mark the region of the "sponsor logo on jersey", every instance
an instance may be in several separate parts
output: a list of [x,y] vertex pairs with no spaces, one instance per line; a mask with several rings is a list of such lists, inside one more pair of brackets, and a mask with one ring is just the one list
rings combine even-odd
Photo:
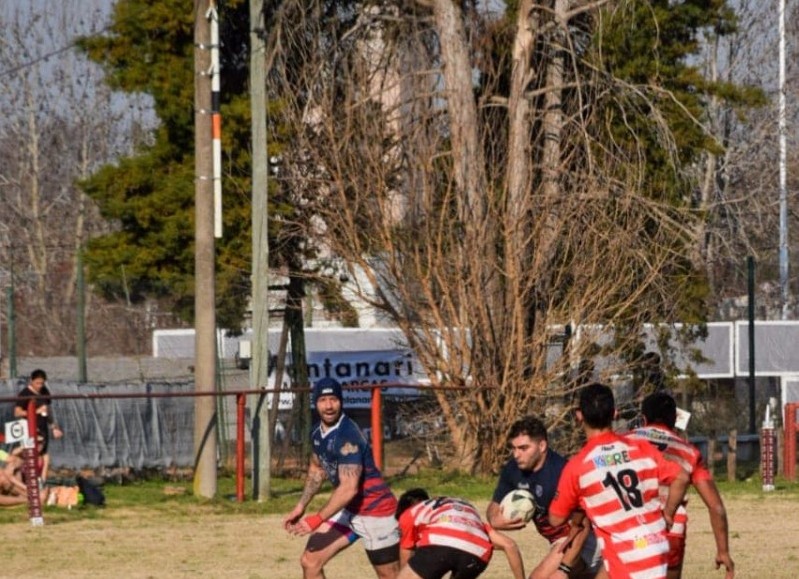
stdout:
[[665,433],[652,429],[648,430],[643,431],[647,439],[657,441],[668,441],[670,437]]
[[664,542],[666,539],[664,536],[656,533],[651,533],[646,535],[638,537],[634,540],[634,547],[637,549],[644,549],[651,545]]
[[625,450],[620,452],[616,452],[611,454],[600,455],[593,458],[593,461],[596,467],[600,468],[604,467],[617,465],[626,463],[631,461],[628,452]]
[[340,452],[343,457],[348,455],[357,453],[358,449],[357,445],[347,442],[341,447]]

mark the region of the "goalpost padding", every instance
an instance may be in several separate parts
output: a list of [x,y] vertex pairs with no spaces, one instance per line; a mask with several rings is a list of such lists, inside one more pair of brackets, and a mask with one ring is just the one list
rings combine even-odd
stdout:
[[797,447],[797,428],[799,425],[797,421],[797,411],[799,411],[799,403],[789,403],[785,405],[784,428],[784,459],[783,463],[784,467],[784,476],[791,481],[796,481]]
[[775,462],[776,434],[773,424],[770,420],[768,423],[764,423],[761,433],[760,439],[761,443],[761,471],[762,489],[765,491],[771,491],[775,490],[774,480],[775,468]]

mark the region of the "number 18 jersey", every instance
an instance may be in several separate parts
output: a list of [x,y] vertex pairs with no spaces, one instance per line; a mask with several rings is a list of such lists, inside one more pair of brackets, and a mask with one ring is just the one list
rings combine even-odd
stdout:
[[666,577],[668,544],[658,491],[660,484],[670,484],[680,472],[680,466],[664,459],[659,452],[647,443],[631,440],[610,431],[591,438],[579,453],[568,462],[560,478],[557,494],[550,506],[550,513],[566,517],[579,505],[591,521],[601,545],[607,571],[612,579],[657,579]]

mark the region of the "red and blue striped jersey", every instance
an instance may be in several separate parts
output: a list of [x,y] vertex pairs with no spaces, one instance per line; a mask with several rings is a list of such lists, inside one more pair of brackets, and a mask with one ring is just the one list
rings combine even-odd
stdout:
[[335,488],[340,484],[338,469],[340,465],[361,465],[363,469],[359,492],[345,508],[350,512],[357,515],[374,516],[390,515],[396,512],[397,500],[386,483],[375,463],[371,447],[367,439],[356,423],[342,413],[341,420],[334,426],[322,434],[321,423],[315,426],[312,433],[313,450],[325,471],[328,478]]

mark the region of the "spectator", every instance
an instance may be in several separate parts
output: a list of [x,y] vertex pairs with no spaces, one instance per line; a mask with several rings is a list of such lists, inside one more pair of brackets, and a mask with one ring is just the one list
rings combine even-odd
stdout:
[[38,369],[31,373],[29,384],[18,394],[19,399],[14,410],[14,417],[19,418],[27,418],[30,399],[34,399],[36,418],[36,438],[39,454],[41,468],[40,473],[40,480],[43,485],[47,480],[50,459],[48,450],[50,429],[52,430],[53,438],[58,439],[62,437],[63,433],[55,420],[50,407],[50,392],[46,384],[47,376],[44,370]]
[[10,454],[5,450],[0,449],[0,506],[11,506],[27,502],[27,488],[19,475],[18,471],[21,464],[21,460],[12,454]]

